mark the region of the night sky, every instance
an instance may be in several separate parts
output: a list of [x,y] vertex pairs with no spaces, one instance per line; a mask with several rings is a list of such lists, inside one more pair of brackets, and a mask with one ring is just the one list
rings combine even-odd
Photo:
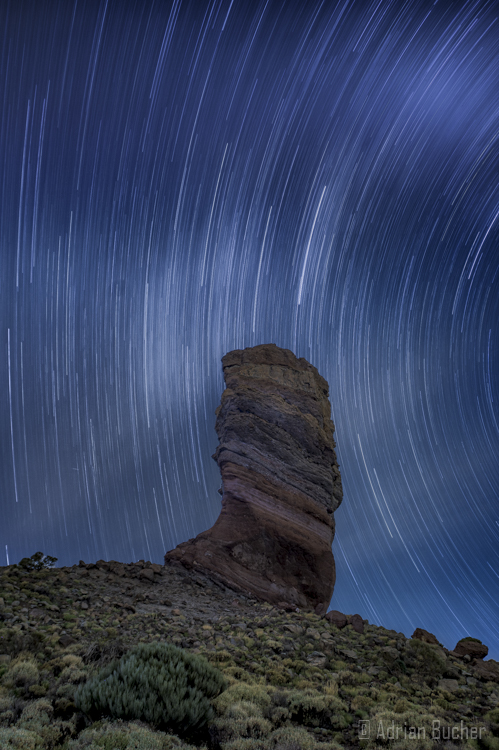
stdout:
[[214,414],[224,387],[220,359],[229,350],[272,342],[308,359],[328,381],[344,490],[333,550],[338,567],[332,607],[410,635],[417,626],[431,630],[448,649],[467,634],[481,639],[499,660],[499,14],[496,2],[238,0],[192,1],[3,0],[0,6],[0,565],[14,562],[41,549],[66,565],[103,559],[162,561],[164,552],[212,525],[220,512],[219,471],[211,456],[217,445]]

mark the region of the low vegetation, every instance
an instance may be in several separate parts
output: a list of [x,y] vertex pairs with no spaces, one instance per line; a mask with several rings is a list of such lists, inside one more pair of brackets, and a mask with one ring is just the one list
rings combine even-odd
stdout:
[[[0,749],[26,750],[184,750],[195,747],[216,750],[338,750],[342,748],[405,750],[447,749],[499,750],[499,684],[476,679],[467,663],[445,652],[442,648],[406,638],[403,634],[367,624],[361,635],[348,626],[340,630],[312,613],[287,612],[213,589],[193,575],[192,582],[162,570],[151,583],[128,570],[118,576],[105,570],[12,567],[0,569]],[[481,729],[481,738],[472,734]]]

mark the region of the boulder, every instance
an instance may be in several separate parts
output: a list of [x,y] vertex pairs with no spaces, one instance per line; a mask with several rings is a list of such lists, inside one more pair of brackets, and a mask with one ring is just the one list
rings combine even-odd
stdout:
[[438,689],[450,692],[454,692],[459,689],[459,682],[455,679],[440,679],[438,682]]
[[488,681],[499,682],[499,662],[491,659],[486,661],[478,660],[472,663],[472,668],[474,676],[479,678],[484,681]]
[[355,631],[360,634],[363,634],[364,630],[364,623],[362,617],[358,614],[354,614],[348,618],[348,623],[353,629]]
[[440,644],[435,635],[425,630],[417,627],[411,637],[412,638],[429,644],[440,645]]
[[327,662],[327,656],[322,652],[314,651],[310,654],[306,658],[307,663],[313,666],[321,668],[321,669],[325,667]]
[[216,429],[219,439],[219,445],[214,456],[222,475],[222,510],[214,526],[165,554],[165,564],[180,563],[188,568],[198,570],[233,589],[253,594],[257,598],[277,605],[283,602],[322,614],[327,610],[334,589],[335,567],[331,546],[334,536],[334,513],[342,499],[342,485],[336,458],[327,382],[304,358],[299,359],[290,351],[270,344],[230,352],[222,358],[226,388],[217,411]]
[[347,616],[340,612],[336,610],[331,610],[325,614],[325,619],[332,624],[341,629],[347,625]]
[[382,658],[388,662],[393,662],[398,660],[402,657],[398,650],[395,647],[385,646],[381,648],[381,654]]
[[476,639],[470,639],[466,638],[459,641],[453,651],[460,657],[469,656],[473,659],[484,659],[488,654],[488,647],[484,645]]

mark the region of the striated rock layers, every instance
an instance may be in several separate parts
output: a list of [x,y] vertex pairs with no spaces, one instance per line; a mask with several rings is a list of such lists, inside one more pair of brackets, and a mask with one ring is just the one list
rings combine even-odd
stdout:
[[165,554],[165,563],[180,562],[188,568],[195,568],[233,588],[251,593],[258,598],[275,604],[286,603],[324,613],[329,605],[335,581],[335,566],[331,547],[334,535],[334,512],[342,500],[341,480],[335,453],[327,381],[303,358],[298,359],[291,351],[270,344],[229,352],[222,359],[226,388],[217,411],[216,429],[220,443],[213,457],[219,465],[222,478],[222,510],[213,527]]

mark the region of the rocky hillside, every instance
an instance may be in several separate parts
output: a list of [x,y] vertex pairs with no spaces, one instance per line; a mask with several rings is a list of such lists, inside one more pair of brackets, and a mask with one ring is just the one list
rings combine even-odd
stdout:
[[[499,664],[483,660],[485,648],[475,641],[464,641],[451,652],[432,641],[431,634],[419,631],[416,639],[369,623],[361,617],[285,610],[233,592],[194,571],[189,573],[181,566],[164,567],[141,561],[132,565],[100,561],[96,564],[26,572],[15,566],[0,569],[0,748],[88,750],[163,750],[193,746],[231,750],[284,750],[350,748],[454,748],[499,748]],[[204,656],[226,676],[227,688],[213,700],[213,713],[206,728],[185,738],[136,720],[120,721],[106,716],[92,723],[75,705],[75,691],[113,659],[118,659],[138,642],[171,642],[191,653]]]

